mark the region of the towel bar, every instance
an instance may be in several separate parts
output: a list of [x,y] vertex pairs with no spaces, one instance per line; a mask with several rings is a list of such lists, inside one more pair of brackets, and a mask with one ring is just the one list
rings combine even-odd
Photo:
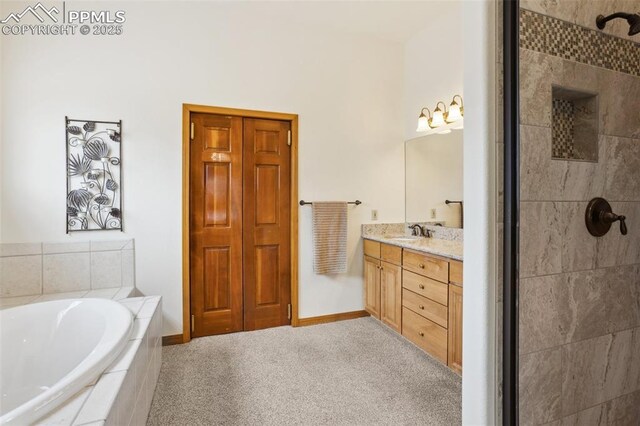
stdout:
[[[299,202],[300,206],[309,205],[313,204],[313,202],[307,202],[303,200],[299,200],[301,201]],[[350,201],[346,203],[348,204],[350,204],[359,205],[363,203],[359,200],[354,200],[356,201]]]

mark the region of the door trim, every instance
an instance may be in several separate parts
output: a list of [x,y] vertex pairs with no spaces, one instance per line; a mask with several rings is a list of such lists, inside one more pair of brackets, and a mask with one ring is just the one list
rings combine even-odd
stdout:
[[182,344],[191,341],[190,278],[190,226],[190,207],[189,198],[190,184],[190,113],[203,113],[252,118],[288,121],[291,123],[291,203],[291,235],[290,239],[291,259],[291,325],[295,327],[299,326],[298,305],[298,170],[298,115],[296,114],[251,110],[191,104],[182,104],[182,288],[183,325]]

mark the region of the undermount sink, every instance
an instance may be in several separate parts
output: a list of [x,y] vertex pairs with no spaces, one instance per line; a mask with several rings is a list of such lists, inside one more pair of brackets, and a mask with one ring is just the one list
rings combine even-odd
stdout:
[[399,236],[397,237],[390,237],[391,240],[398,241],[403,241],[407,242],[419,240],[422,237],[416,236]]

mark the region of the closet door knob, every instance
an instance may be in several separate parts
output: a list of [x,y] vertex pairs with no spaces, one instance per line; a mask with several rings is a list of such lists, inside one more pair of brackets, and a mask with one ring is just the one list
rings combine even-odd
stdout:
[[419,332],[419,335],[422,337],[424,337],[424,332]]
[[425,267],[425,265],[423,264],[419,264],[419,268],[424,269]]
[[424,310],[424,307],[425,306],[421,305],[418,307],[422,310]]
[[419,288],[422,289],[426,288],[425,287],[423,284],[419,284]]

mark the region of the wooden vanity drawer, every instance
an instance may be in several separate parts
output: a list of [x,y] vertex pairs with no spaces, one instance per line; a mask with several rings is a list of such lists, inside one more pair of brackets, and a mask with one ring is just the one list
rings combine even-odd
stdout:
[[387,244],[381,244],[380,249],[381,255],[381,259],[390,263],[396,264],[397,265],[401,265],[402,259],[402,249],[403,248]]
[[364,255],[372,257],[376,259],[380,259],[381,251],[381,243],[379,242],[365,239],[363,244],[364,248]]
[[463,281],[463,263],[458,261],[453,261],[453,259],[450,263],[450,276],[449,281],[458,285],[462,287]]
[[448,285],[403,269],[403,288],[404,288],[424,297],[428,298],[445,306],[448,306]]
[[449,262],[443,260],[407,250],[404,250],[403,255],[403,267],[417,273],[448,284],[449,278]]
[[433,322],[415,313],[409,309],[403,307],[402,334],[408,339],[424,350],[447,365],[447,330]]
[[448,310],[447,306],[442,305],[406,289],[403,289],[402,298],[402,303],[403,307],[407,308],[421,316],[426,318],[445,328],[448,326]]

